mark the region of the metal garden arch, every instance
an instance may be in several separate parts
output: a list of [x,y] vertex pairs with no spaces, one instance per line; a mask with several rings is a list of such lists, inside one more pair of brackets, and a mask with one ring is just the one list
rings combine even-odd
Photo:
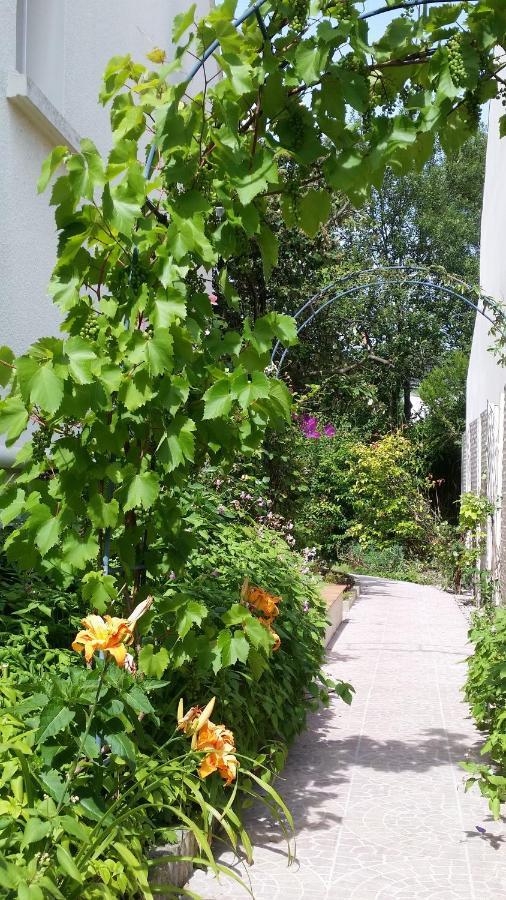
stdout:
[[[433,292],[456,298],[479,314],[491,324],[493,330],[506,340],[506,315],[500,304],[469,286],[459,279],[442,272],[440,268],[434,268],[411,265],[398,265],[373,268],[351,272],[328,284],[306,301],[293,315],[297,325],[297,335],[304,331],[324,310],[344,297],[358,294],[376,288],[384,288],[390,285],[422,287]],[[289,351],[279,340],[275,344],[271,357],[271,362],[280,373]]]

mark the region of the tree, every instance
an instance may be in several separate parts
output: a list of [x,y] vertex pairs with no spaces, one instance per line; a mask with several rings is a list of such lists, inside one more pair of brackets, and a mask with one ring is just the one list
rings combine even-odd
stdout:
[[440,364],[433,369],[420,383],[419,394],[425,408],[425,416],[415,428],[425,455],[427,468],[437,491],[437,498],[440,509],[446,518],[457,520],[457,508],[456,503],[460,494],[461,444],[462,435],[465,430],[465,398],[468,363],[468,355],[462,351],[455,350],[444,355]]

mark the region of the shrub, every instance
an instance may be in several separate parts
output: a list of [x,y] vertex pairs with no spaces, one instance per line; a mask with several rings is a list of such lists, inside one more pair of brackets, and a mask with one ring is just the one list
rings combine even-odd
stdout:
[[348,530],[348,535],[358,539],[362,545],[380,548],[393,544],[421,552],[426,549],[433,532],[433,519],[428,502],[423,492],[424,483],[418,472],[418,462],[416,448],[405,436],[398,432],[386,436],[372,445],[356,444],[351,464],[352,486],[351,491],[355,523]]
[[484,551],[486,542],[486,529],[488,518],[495,510],[486,497],[472,493],[466,493],[461,496],[458,525],[454,526],[447,522],[439,522],[436,529],[436,538],[433,548],[434,558],[442,575],[445,587],[452,587],[458,594],[463,589],[475,586],[483,600],[490,599],[493,588],[490,574],[484,571],[478,572],[477,566]]
[[477,784],[483,796],[487,798],[491,811],[495,818],[499,818],[502,805],[506,800],[506,608],[489,608],[476,612],[469,636],[474,645],[474,653],[468,660],[468,673],[465,688],[465,695],[478,726],[482,730],[489,733],[481,751],[489,757],[483,763],[467,761],[461,764],[470,775],[466,786]]

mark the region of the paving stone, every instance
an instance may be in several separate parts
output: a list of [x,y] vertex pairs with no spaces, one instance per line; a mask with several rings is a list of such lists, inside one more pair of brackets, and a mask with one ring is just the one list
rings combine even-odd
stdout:
[[[255,848],[255,863],[250,867],[239,861],[230,850],[220,853],[220,862],[232,867],[249,886],[257,900],[501,900],[506,897],[506,828],[491,818],[487,804],[476,789],[465,794],[463,773],[458,764],[466,755],[477,757],[481,741],[460,693],[466,670],[462,663],[471,651],[466,639],[467,623],[453,597],[434,588],[372,578],[361,578],[362,594],[328,651],[328,673],[352,683],[358,692],[350,708],[338,700],[310,718],[307,731],[293,745],[285,771],[277,786],[295,817],[297,844],[296,863],[287,867],[284,839],[277,825],[257,806],[248,811],[247,826]],[[249,896],[233,881],[196,871],[187,888],[206,900],[240,900]],[[477,831],[476,826],[487,828],[484,836]]]

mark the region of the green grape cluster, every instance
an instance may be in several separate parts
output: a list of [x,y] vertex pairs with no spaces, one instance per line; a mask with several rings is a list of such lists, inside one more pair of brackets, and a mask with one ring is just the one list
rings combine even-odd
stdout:
[[463,60],[461,43],[459,35],[454,35],[448,42],[447,46],[448,58],[448,64],[451,78],[455,86],[459,87],[463,85],[466,79],[466,71]]
[[290,139],[292,148],[296,151],[300,149],[304,142],[305,130],[304,116],[302,110],[297,106],[293,104],[288,113],[288,124],[290,131]]
[[130,267],[129,284],[131,289],[136,297],[139,293],[145,280],[145,274],[139,261],[137,254],[134,254],[132,258],[131,269]]
[[92,310],[80,330],[80,335],[83,339],[93,341],[98,337],[99,329],[98,316]]
[[465,106],[467,122],[470,129],[475,130],[480,126],[481,104],[479,96],[476,92],[467,91],[465,95]]
[[354,5],[353,0],[335,0],[334,5],[337,15],[344,18],[348,18],[352,16],[354,12]]
[[349,71],[368,77],[370,68],[368,63],[364,60],[360,60],[355,56],[350,54],[344,58],[343,63],[344,67]]
[[309,11],[309,5],[308,0],[293,0],[291,12],[291,27],[298,32],[303,31],[306,25]]
[[37,431],[32,435],[32,458],[35,463],[41,463],[45,461],[46,456],[46,452],[50,445],[51,444],[52,434],[49,428],[41,425]]

